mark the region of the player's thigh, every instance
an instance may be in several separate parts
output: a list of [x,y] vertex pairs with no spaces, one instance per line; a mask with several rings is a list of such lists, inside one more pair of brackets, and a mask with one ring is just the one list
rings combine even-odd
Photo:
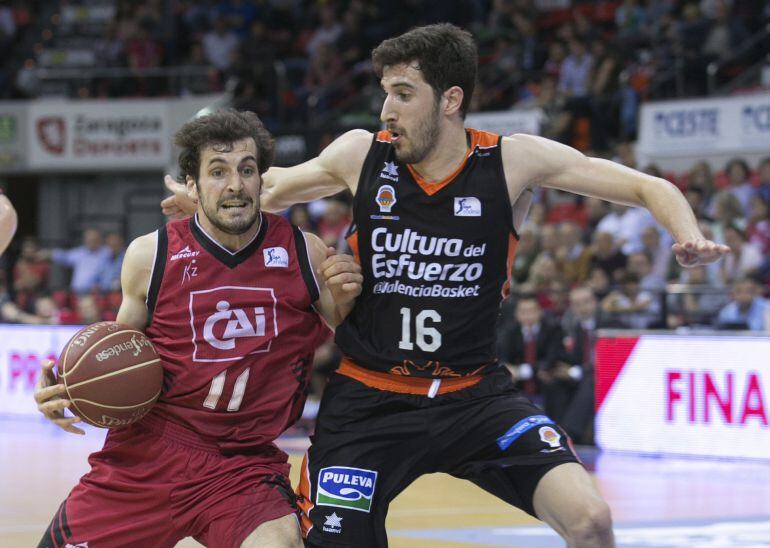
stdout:
[[563,536],[567,537],[577,529],[589,527],[609,528],[611,524],[610,510],[591,477],[582,465],[575,463],[566,463],[552,468],[540,479],[534,492],[533,503],[536,516],[547,523]]
[[256,528],[241,544],[241,548],[302,548],[303,544],[298,521],[296,515],[292,514],[263,523]]

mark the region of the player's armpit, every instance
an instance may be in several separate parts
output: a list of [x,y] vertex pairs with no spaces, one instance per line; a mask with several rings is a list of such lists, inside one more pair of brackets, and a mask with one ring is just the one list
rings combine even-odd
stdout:
[[146,326],[148,314],[146,303],[147,290],[152,272],[157,242],[157,231],[135,239],[127,248],[121,271],[122,301],[117,317],[117,321],[143,331]]
[[333,328],[340,324],[353,308],[356,299],[361,292],[363,279],[360,266],[351,255],[337,254],[333,248],[327,248],[317,236],[313,234],[305,233],[312,267],[316,273],[320,291],[320,296],[315,306],[328,325]]
[[364,130],[351,130],[337,138],[323,150],[319,156],[296,166],[286,168],[272,167],[263,176],[263,183],[261,195],[261,206],[264,210],[273,212],[282,211],[295,204],[307,202],[335,194],[345,190],[355,193],[364,161],[372,142],[372,134]]

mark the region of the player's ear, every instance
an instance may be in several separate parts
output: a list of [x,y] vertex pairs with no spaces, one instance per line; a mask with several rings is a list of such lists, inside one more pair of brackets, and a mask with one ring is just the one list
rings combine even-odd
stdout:
[[192,176],[188,175],[185,177],[187,193],[192,200],[197,201],[198,199],[198,192],[197,185],[195,180]]
[[464,96],[463,90],[458,86],[452,86],[443,93],[443,98],[445,103],[443,111],[445,115],[452,115],[460,110]]

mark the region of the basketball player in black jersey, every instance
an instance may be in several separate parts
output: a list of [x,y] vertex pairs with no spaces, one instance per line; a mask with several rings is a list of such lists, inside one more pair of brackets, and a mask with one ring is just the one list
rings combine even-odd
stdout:
[[[565,432],[515,390],[509,377],[494,357],[494,331],[501,295],[508,278],[517,234],[535,187],[557,188],[649,210],[676,240],[672,250],[684,267],[714,262],[730,250],[704,238],[683,195],[668,182],[602,159],[588,158],[570,147],[532,135],[497,136],[463,127],[477,74],[477,51],[470,34],[449,24],[419,27],[379,45],[371,55],[386,95],[380,116],[387,130],[374,134],[356,129],[337,138],[316,158],[291,168],[273,168],[264,175],[263,208],[277,210],[349,189],[355,195],[353,245],[363,268],[364,286],[353,311],[336,331],[336,342],[346,357],[324,393],[314,437],[303,467],[299,494],[307,546],[386,547],[385,518],[390,501],[422,473],[445,472],[473,483],[548,523],[573,547],[613,547],[610,511],[574,454]],[[179,193],[163,202],[167,215],[191,210]]]

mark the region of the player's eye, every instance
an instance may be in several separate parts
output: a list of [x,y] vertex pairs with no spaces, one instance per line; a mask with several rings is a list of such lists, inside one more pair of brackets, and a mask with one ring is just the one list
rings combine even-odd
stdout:
[[256,171],[253,167],[244,167],[242,170],[242,174],[247,177],[250,177],[254,175]]
[[215,169],[210,172],[210,174],[214,177],[218,178],[223,176],[224,175],[224,171],[221,169]]

